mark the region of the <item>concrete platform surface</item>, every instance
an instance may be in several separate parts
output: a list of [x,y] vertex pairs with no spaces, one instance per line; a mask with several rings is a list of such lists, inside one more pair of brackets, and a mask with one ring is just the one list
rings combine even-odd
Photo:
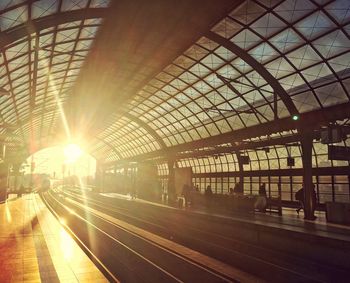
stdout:
[[84,282],[109,282],[86,254],[82,250],[60,223],[50,212],[37,194],[31,194],[25,195],[20,198],[10,198],[4,203],[0,204],[0,282],[4,283],[9,282],[63,282],[67,283]]

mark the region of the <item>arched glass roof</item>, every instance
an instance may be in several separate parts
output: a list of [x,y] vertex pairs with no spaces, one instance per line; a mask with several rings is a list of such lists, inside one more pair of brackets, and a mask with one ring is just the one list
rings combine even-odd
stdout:
[[83,64],[102,21],[101,17],[93,16],[85,17],[85,12],[94,9],[99,10],[108,6],[109,1],[101,0],[85,1],[63,1],[59,0],[37,1],[12,1],[6,0],[0,2],[0,28],[1,32],[0,41],[1,46],[0,63],[0,81],[1,93],[0,100],[1,126],[0,131],[4,134],[12,133],[8,140],[17,141],[19,137],[25,144],[36,140],[38,147],[52,143],[54,135],[60,121],[60,105],[64,104]]
[[[268,138],[283,138],[297,133],[296,127],[286,126],[279,131],[265,130],[266,134],[255,132],[257,128],[287,119],[293,114],[327,110],[336,105],[349,107],[350,87],[350,2],[345,0],[328,1],[316,0],[283,0],[267,1],[249,0],[237,5],[213,2],[209,5],[232,7],[211,12],[217,14],[216,20],[198,28],[196,36],[186,38],[186,48],[179,47],[172,59],[167,60],[162,68],[156,69],[152,63],[166,57],[163,50],[177,49],[175,45],[160,47],[158,53],[143,65],[142,54],[135,48],[135,60],[129,58],[108,62],[111,72],[123,68],[121,75],[125,84],[125,99],[113,103],[113,99],[108,99],[108,108],[107,118],[98,122],[98,130],[88,135],[90,153],[103,162],[109,162],[146,156],[152,158],[163,155],[172,148],[184,151],[229,143],[229,139],[245,129],[255,129],[242,140],[254,142]],[[107,12],[112,8],[117,10],[119,3],[101,0],[68,1],[64,0],[43,0],[39,1],[1,1],[0,6],[0,118],[2,125],[0,132],[9,144],[21,142],[30,149],[34,140],[38,148],[55,143],[57,130],[64,128],[62,113],[74,95],[73,90],[87,61],[91,58],[91,48],[103,46],[99,34],[106,34],[106,29],[114,25],[104,26],[105,21],[113,22],[115,15]],[[256,163],[259,168],[279,168],[278,161],[269,160]],[[134,24],[134,28],[145,33],[143,52],[149,52],[144,27]],[[273,144],[272,152],[277,156],[284,156],[285,149]],[[115,41],[107,50],[118,50],[122,43]],[[251,155],[251,160],[264,160],[262,156]],[[346,117],[335,117],[344,123],[344,118],[349,118],[349,113]],[[132,40],[132,30],[125,30]],[[120,22],[115,18],[116,32]],[[199,142],[212,139],[212,144]],[[197,14],[195,9],[187,13]],[[154,31],[148,31],[155,38]],[[323,146],[315,144],[314,148]]]

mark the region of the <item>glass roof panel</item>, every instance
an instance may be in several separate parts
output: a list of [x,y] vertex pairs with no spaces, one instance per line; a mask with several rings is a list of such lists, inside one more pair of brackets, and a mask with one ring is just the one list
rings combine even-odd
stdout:
[[271,13],[267,13],[249,26],[252,29],[262,37],[265,38],[270,36],[276,33],[286,26],[286,24],[278,18],[272,14]]
[[39,0],[41,1],[36,1],[32,3],[32,8],[31,6],[32,12],[32,18],[35,19],[53,14],[53,13],[57,12],[58,8],[59,1],[57,0]]
[[261,42],[261,38],[257,35],[251,31],[247,29],[244,29],[241,31],[230,40],[243,49],[247,50],[248,49],[253,46],[254,46],[260,42]]
[[330,18],[325,15],[323,11],[317,11],[311,15],[297,23],[296,23],[295,27],[305,38],[312,39],[330,30],[335,27],[335,25]]
[[4,0],[0,1],[0,10],[3,10],[8,9],[18,4],[25,2],[25,0]]
[[350,19],[350,2],[346,0],[339,0],[337,1],[333,1],[325,7],[325,9],[331,16],[335,18],[338,23],[342,24],[349,21]]
[[28,42],[26,41],[24,42],[22,42],[7,49],[6,50],[6,56],[7,60],[11,60],[11,59],[27,53],[28,51]]
[[269,41],[279,52],[284,53],[304,43],[304,41],[293,29],[289,28],[285,30],[284,30],[273,37],[269,40]]
[[240,30],[242,26],[230,18],[226,17],[223,21],[219,22],[213,29],[213,31],[217,33],[226,38],[230,38]]
[[326,107],[341,103],[344,103],[348,101],[348,97],[341,85],[338,83],[334,83],[332,84],[326,85],[322,87],[315,89],[316,94],[323,107]]
[[328,61],[331,67],[337,74],[340,78],[345,77],[348,75],[349,75],[349,68],[350,60],[348,60],[348,55],[347,53],[332,59]]
[[317,63],[321,61],[322,60],[310,45],[306,45],[302,47],[301,47],[296,50],[289,53],[286,56],[297,69],[303,69],[309,66]]
[[251,22],[255,20],[262,15],[265,11],[261,6],[250,0],[251,1],[246,1],[242,4],[236,9],[232,12],[231,11],[230,16],[238,21],[242,22],[242,23],[247,25],[251,23]]
[[86,7],[89,1],[87,0],[63,0],[61,10],[63,11],[67,11],[81,9]]
[[282,3],[275,8],[274,11],[282,18],[291,23],[293,23],[305,16],[316,9],[316,7],[311,1],[305,0],[285,0],[287,1],[282,1]]
[[322,56],[324,58],[330,58],[335,56],[341,53],[348,51],[350,47],[350,41],[347,35],[345,35],[342,31],[338,30],[324,36],[319,39],[314,41],[313,45]]
[[105,8],[109,6],[111,1],[112,0],[91,0],[90,7],[93,8]]
[[23,6],[0,14],[0,30],[6,30],[17,26],[24,23],[28,20],[28,12],[27,7]]

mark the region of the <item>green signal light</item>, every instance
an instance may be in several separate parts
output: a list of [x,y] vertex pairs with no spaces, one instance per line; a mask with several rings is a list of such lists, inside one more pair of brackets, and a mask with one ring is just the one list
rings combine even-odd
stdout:
[[294,121],[298,121],[300,117],[299,115],[295,114],[292,116],[292,118]]

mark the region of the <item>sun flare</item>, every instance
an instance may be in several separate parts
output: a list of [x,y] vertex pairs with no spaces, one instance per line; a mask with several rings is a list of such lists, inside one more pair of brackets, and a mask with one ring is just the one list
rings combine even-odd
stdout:
[[65,162],[68,163],[74,163],[82,156],[83,152],[82,150],[78,145],[74,144],[68,144],[64,149]]

